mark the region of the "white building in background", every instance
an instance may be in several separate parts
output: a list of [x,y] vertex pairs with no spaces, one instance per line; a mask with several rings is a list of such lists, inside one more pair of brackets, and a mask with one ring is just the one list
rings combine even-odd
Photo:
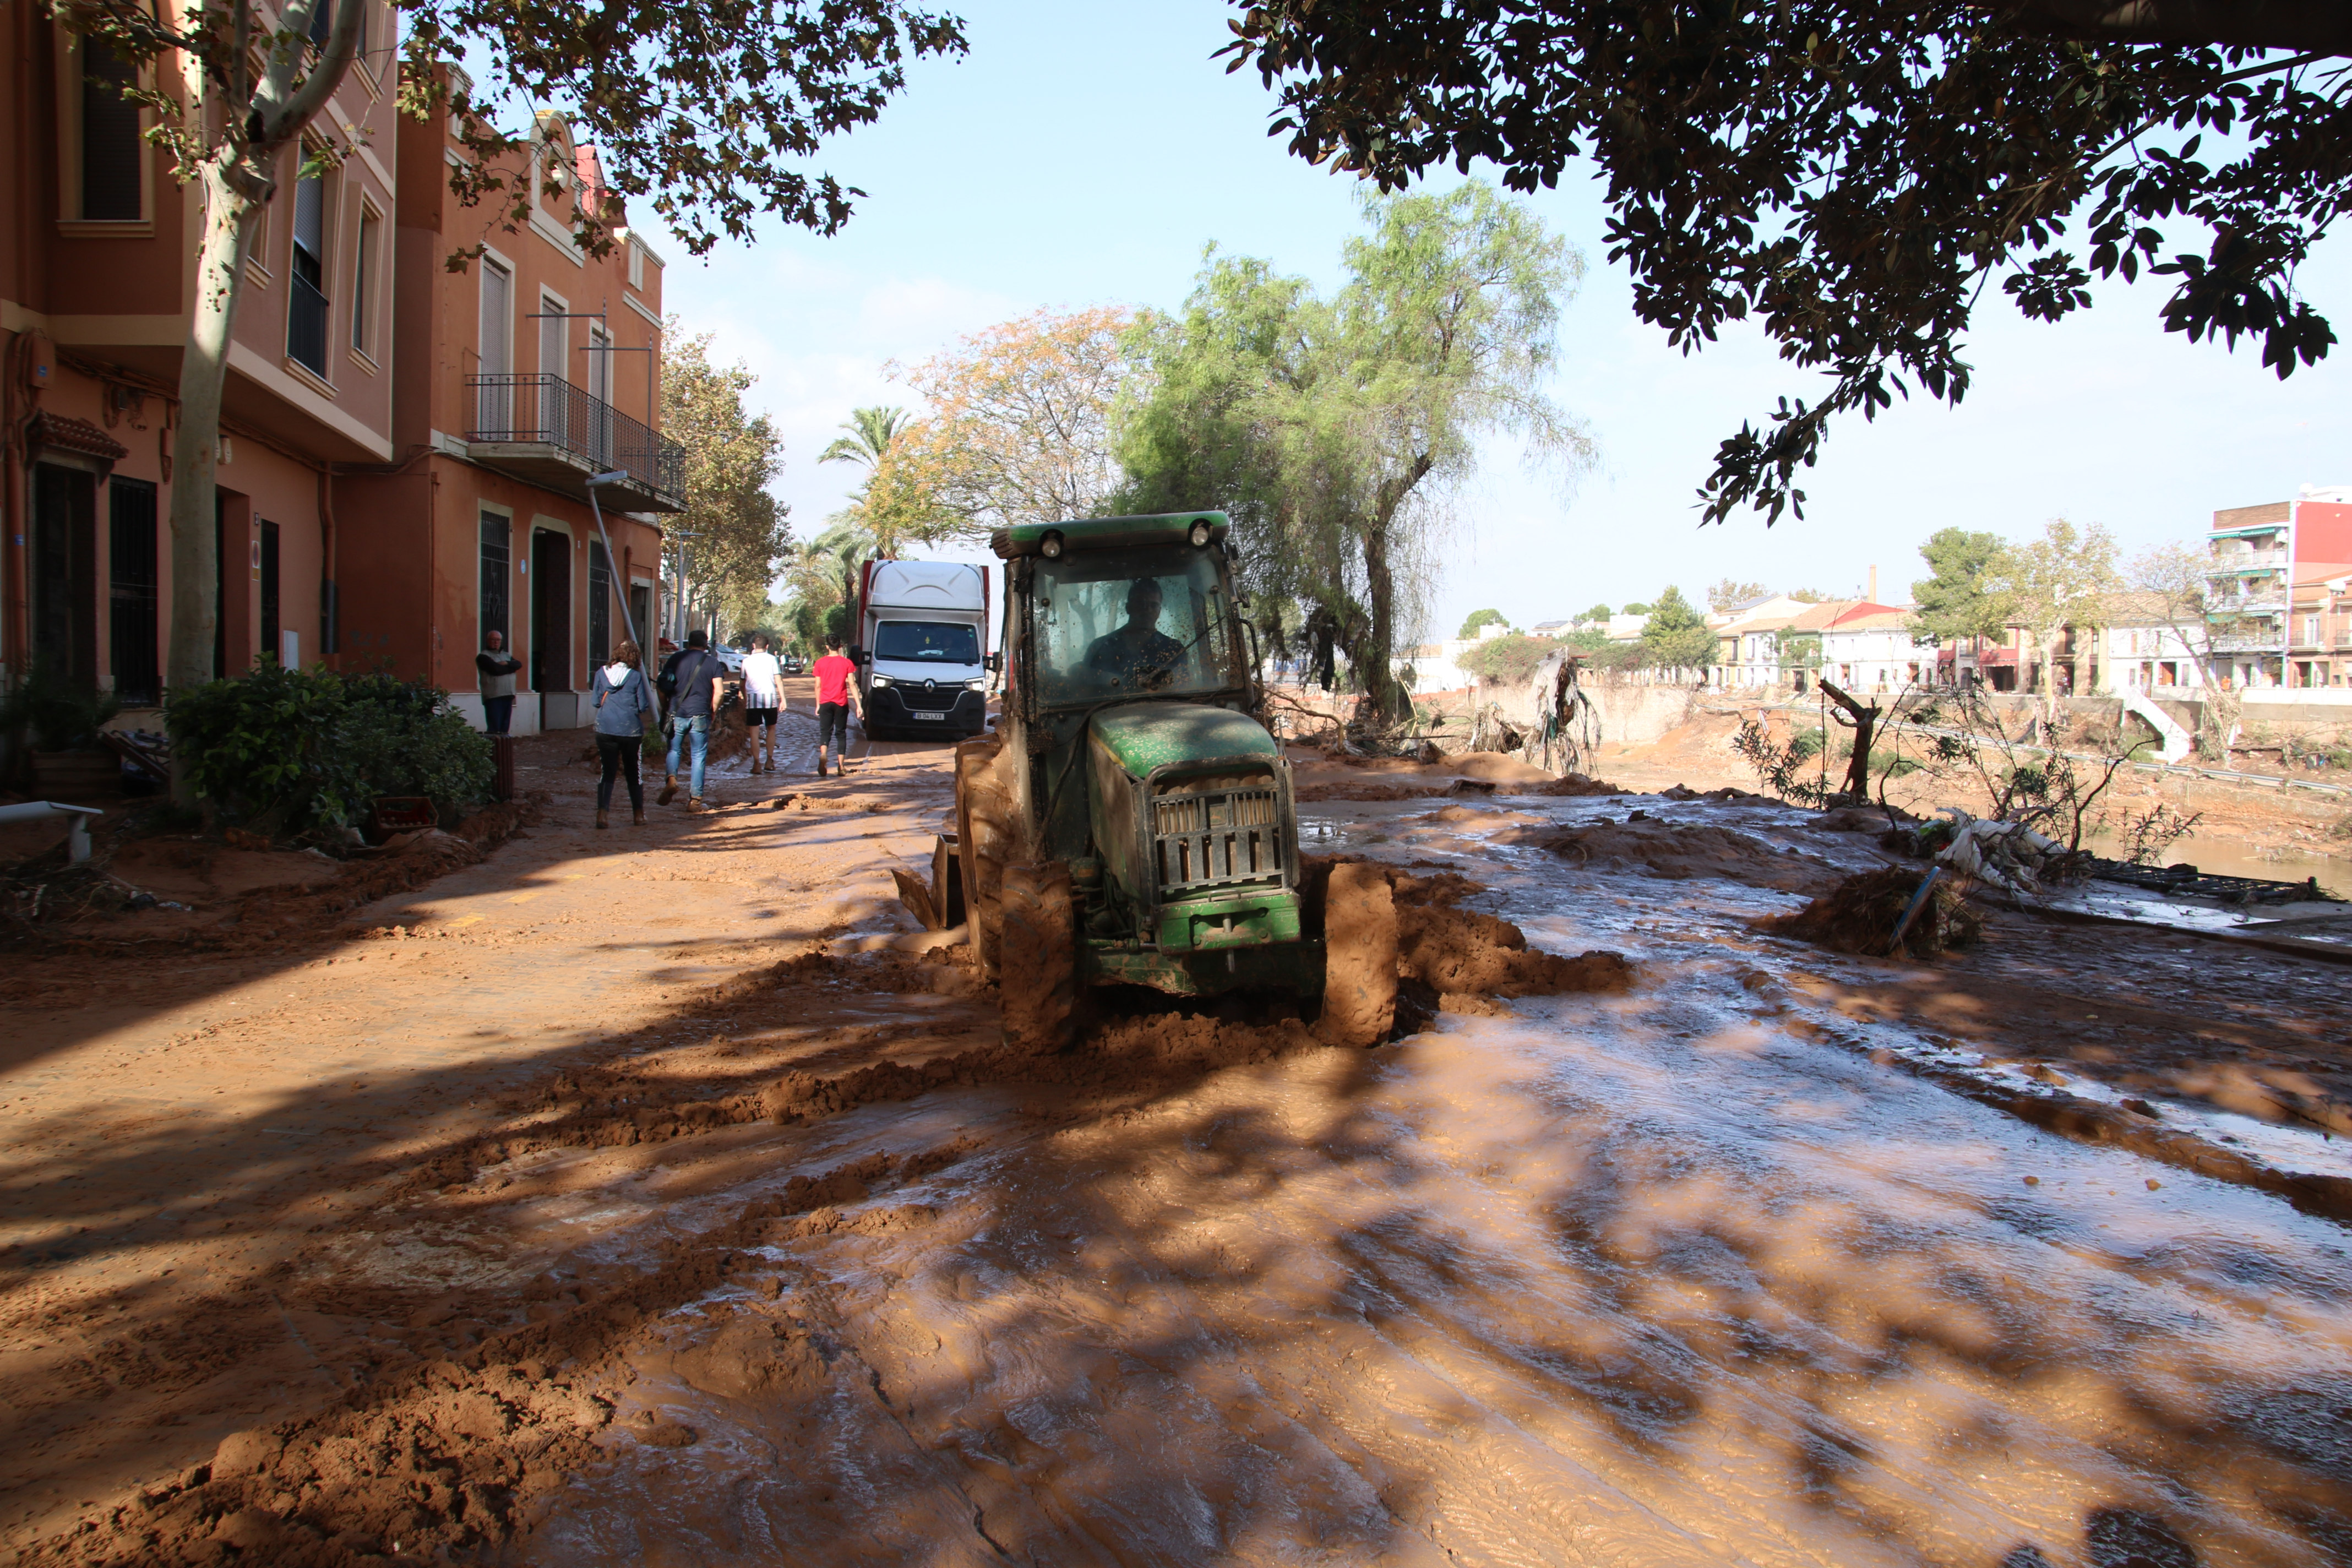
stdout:
[[1864,605],[1838,616],[1821,630],[1821,677],[1850,693],[1896,693],[1907,686],[1929,684],[1935,678],[1937,650],[1916,638],[1909,626],[1915,607]]
[[2125,594],[2111,596],[2104,608],[2109,623],[2095,630],[2093,650],[2097,670],[2095,690],[2112,696],[2132,689],[2157,695],[2196,695],[2204,687],[2196,644],[2210,636],[2200,624],[2189,620],[2187,635],[2165,620],[2161,601],[2152,595]]
[[1512,627],[1498,622],[1481,626],[1476,638],[1457,638],[1420,645],[1392,658],[1392,668],[1401,678],[1408,668],[1412,673],[1412,689],[1415,695],[1463,689],[1475,684],[1474,678],[1455,662],[1461,655],[1480,643],[1515,634]]

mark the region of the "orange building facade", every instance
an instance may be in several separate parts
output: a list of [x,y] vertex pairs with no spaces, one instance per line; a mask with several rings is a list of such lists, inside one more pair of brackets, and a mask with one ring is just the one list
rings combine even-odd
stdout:
[[[479,721],[474,655],[493,626],[525,663],[513,719],[517,732],[583,724],[589,670],[623,637],[622,593],[649,612],[658,596],[659,515],[679,509],[677,450],[657,435],[662,262],[641,237],[626,232],[608,258],[589,258],[571,240],[572,203],[615,200],[560,119],[542,115],[528,159],[561,189],[535,200],[530,222],[509,233],[488,207],[461,208],[447,189],[448,161],[464,155],[444,125],[394,114],[394,9],[371,4],[362,58],[318,122],[340,159],[305,182],[290,152],[247,271],[235,326],[215,509],[221,547],[215,672],[235,675],[260,658],[427,676]],[[167,158],[141,140],[142,114],[107,88],[113,68],[32,6],[9,6],[0,31],[0,414],[5,472],[0,472],[0,679],[13,684],[37,658],[124,700],[130,723],[153,722],[171,615],[171,450],[201,213],[198,189],[175,183]],[[586,480],[600,472],[611,550],[596,536]],[[455,273],[446,259],[475,243],[488,253]]]

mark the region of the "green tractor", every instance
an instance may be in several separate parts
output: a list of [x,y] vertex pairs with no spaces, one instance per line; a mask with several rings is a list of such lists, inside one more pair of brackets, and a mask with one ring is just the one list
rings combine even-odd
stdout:
[[1039,1050],[1068,1044],[1086,987],[1126,984],[1204,998],[1240,990],[1286,994],[1318,1014],[1318,1031],[1333,1044],[1370,1044],[1389,1033],[1396,994],[1396,921],[1386,881],[1372,866],[1341,865],[1325,879],[1303,875],[1290,764],[1258,717],[1254,660],[1233,584],[1228,518],[1213,511],[1077,521],[1000,531],[992,541],[1007,576],[1002,640],[1008,675],[996,735],[958,747],[954,841],[942,843],[935,898],[942,910],[961,904],[983,970],[1000,982],[1007,1040]]

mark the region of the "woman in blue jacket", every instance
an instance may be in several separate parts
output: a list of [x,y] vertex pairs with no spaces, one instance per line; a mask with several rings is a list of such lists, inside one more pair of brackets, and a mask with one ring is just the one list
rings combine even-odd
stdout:
[[645,824],[644,794],[640,773],[640,754],[645,734],[653,719],[652,697],[640,666],[640,651],[634,642],[624,640],[614,652],[614,661],[596,668],[592,685],[595,736],[602,766],[594,825],[597,829],[608,828],[608,814],[616,773],[625,775],[633,810],[633,825]]

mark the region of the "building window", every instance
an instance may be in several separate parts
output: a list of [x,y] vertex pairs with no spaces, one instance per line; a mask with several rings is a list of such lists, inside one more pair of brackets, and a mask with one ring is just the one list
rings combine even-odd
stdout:
[[296,182],[288,338],[288,356],[323,378],[327,373],[329,300],[322,289],[325,279],[327,194],[323,174],[313,174]]
[[136,84],[136,68],[101,43],[88,43],[81,53],[79,216],[89,221],[137,221],[142,218],[141,110],[123,92]]
[[588,654],[592,666],[608,662],[612,653],[611,619],[613,580],[609,562],[601,541],[588,542],[587,621]]
[[117,477],[110,482],[110,646],[115,693],[126,706],[152,706],[160,700],[158,531],[157,486],[145,481]]
[[482,379],[478,385],[472,439],[511,440],[513,392],[509,379],[511,368],[511,321],[513,278],[509,268],[486,257],[481,268],[478,334],[478,357]]
[[627,258],[627,279],[630,287],[642,290],[644,287],[646,268],[646,253],[642,246],[633,238],[628,241]]
[[376,308],[375,292],[377,277],[382,266],[376,250],[381,241],[382,217],[372,206],[362,204],[354,261],[352,322],[352,347],[364,354],[373,353],[373,323]]
[[283,662],[280,633],[282,626],[280,528],[278,523],[263,520],[259,524],[260,585],[257,662],[271,661]]
[[484,510],[479,519],[479,593],[478,642],[486,645],[488,634],[495,631],[510,641],[509,612],[510,521],[503,515]]

